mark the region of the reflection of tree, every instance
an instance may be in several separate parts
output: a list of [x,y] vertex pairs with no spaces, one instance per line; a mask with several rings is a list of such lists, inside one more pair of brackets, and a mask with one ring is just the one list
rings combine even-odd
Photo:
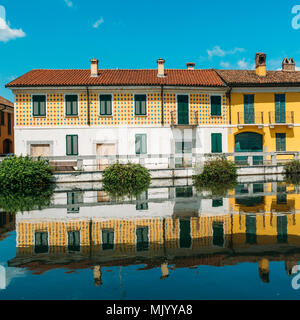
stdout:
[[51,204],[53,193],[53,187],[48,187],[48,188],[34,192],[30,194],[27,192],[14,192],[14,193],[1,190],[0,195],[0,208],[7,212],[19,212],[30,211],[36,209],[41,209],[47,207]]
[[224,197],[228,194],[229,190],[233,190],[237,186],[237,182],[235,181],[232,182],[224,183],[215,184],[217,183],[209,183],[205,184],[201,183],[195,183],[195,185],[194,185],[198,193],[206,192],[210,192],[213,197]]

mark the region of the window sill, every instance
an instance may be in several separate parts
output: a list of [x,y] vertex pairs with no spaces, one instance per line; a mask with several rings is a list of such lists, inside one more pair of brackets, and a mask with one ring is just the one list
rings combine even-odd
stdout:
[[79,118],[79,115],[65,115],[65,118]]
[[113,115],[98,115],[99,118],[113,118]]
[[224,116],[222,115],[210,115],[211,117],[216,118],[222,118]]
[[45,115],[33,115],[33,118],[47,118],[47,116]]
[[135,117],[147,117],[149,115],[136,115],[135,113]]

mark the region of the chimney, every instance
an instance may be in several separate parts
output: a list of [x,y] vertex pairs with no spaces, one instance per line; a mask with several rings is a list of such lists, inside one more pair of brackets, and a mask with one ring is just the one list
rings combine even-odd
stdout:
[[195,63],[189,62],[190,63],[186,63],[187,69],[190,70],[195,70]]
[[289,58],[285,58],[282,63],[282,71],[285,71],[292,72],[296,71],[296,67],[295,62],[293,58],[287,59]]
[[161,58],[157,60],[158,68],[158,72],[157,76],[160,77],[165,77],[165,73],[164,66],[165,60]]
[[256,69],[256,73],[258,76],[265,77],[266,75],[266,54],[264,53],[257,53],[255,59]]
[[98,66],[99,61],[96,59],[94,58],[90,60],[91,64],[91,77],[98,77],[99,73]]

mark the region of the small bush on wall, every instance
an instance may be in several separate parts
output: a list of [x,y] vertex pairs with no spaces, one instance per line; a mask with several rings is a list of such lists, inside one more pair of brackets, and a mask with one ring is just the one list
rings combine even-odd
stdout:
[[148,170],[144,167],[139,164],[131,164],[133,163],[124,164],[116,163],[106,168],[103,173],[103,186],[105,191],[113,197],[136,196],[147,190],[149,188],[151,180],[151,176]]

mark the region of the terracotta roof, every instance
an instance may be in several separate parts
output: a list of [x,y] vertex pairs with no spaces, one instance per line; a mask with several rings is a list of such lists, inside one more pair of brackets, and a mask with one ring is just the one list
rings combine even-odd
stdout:
[[30,71],[6,85],[6,87],[22,87],[45,86],[83,86],[87,85],[92,86],[116,86],[120,85],[125,86],[141,86],[160,85],[181,86],[226,87],[214,69],[204,70],[185,70],[165,69],[166,77],[162,78],[157,77],[157,69],[151,70],[99,70],[99,77],[90,77],[90,70],[43,70],[39,69]]
[[300,86],[300,72],[298,71],[293,72],[283,71],[267,71],[267,76],[263,77],[258,76],[254,70],[215,70],[225,82],[230,86],[262,86],[266,87],[275,86]]
[[14,104],[8,100],[0,96],[0,105],[8,106],[10,107],[14,107]]

